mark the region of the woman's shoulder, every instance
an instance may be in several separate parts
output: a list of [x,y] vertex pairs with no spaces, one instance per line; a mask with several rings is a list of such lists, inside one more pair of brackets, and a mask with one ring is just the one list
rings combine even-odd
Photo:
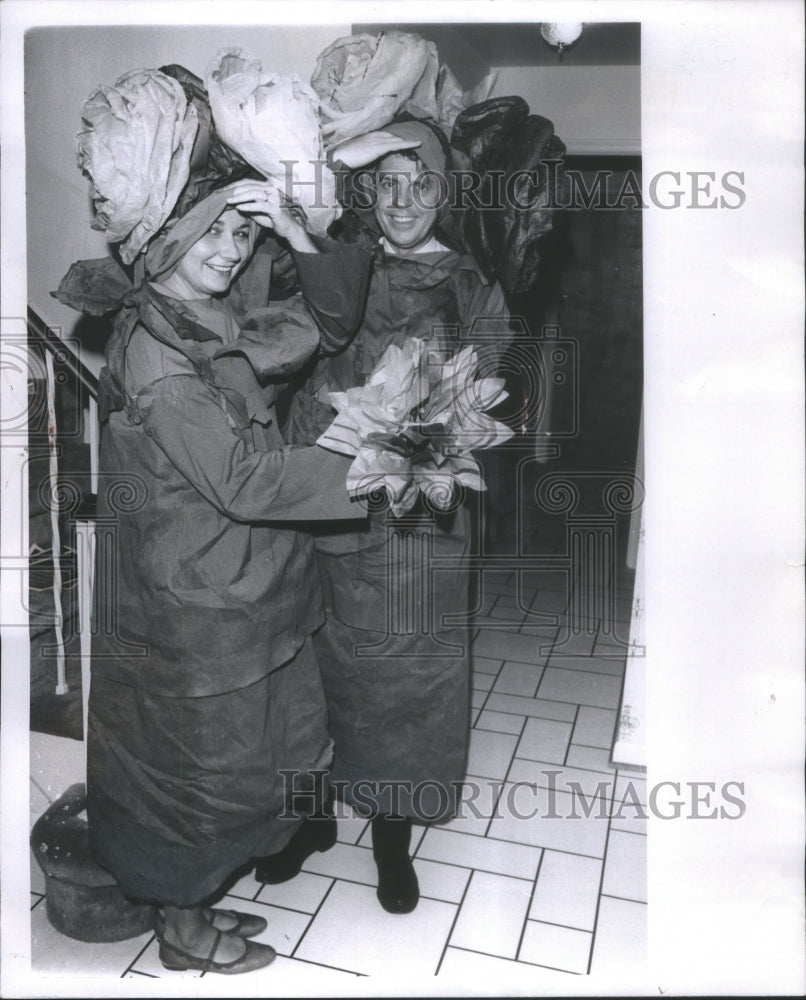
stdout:
[[134,393],[168,376],[185,375],[195,375],[196,371],[190,361],[179,351],[152,336],[145,327],[139,324],[134,328],[126,348],[124,377],[127,390]]

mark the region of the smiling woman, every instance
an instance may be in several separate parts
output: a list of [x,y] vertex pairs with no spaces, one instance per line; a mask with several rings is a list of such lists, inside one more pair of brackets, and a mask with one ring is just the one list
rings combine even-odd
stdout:
[[[282,522],[356,517],[344,484],[350,460],[318,448],[287,448],[278,430],[274,404],[276,385],[318,352],[336,349],[355,327],[367,254],[331,253],[325,240],[319,252],[277,192],[221,143],[214,130],[201,83],[180,67],[168,67],[181,82],[160,71],[147,71],[148,86],[173,100],[148,105],[154,126],[179,112],[200,126],[193,147],[193,167],[176,204],[161,204],[157,231],[131,252],[130,273],[110,258],[75,263],[55,294],[74,309],[115,316],[100,382],[101,433],[98,514],[114,523],[114,567],[106,578],[107,557],[98,553],[96,627],[94,634],[88,720],[87,813],[92,854],[113,875],[127,897],[156,904],[160,959],[166,968],[238,973],[265,966],[276,956],[273,947],[247,940],[266,929],[265,920],[210,906],[227,877],[251,859],[281,850],[298,822],[287,812],[280,769],[291,765],[306,773],[327,769],[331,753],[323,693],[310,638],[323,619],[323,609],[310,538]],[[255,253],[259,227],[269,227],[290,246],[300,275],[303,295],[268,306],[269,255]],[[115,169],[103,152],[121,127],[107,114],[93,133],[92,179],[108,187]],[[126,216],[112,232],[116,243],[140,218],[126,201]],[[120,505],[120,486],[137,482],[138,501]],[[130,73],[125,85],[140,87]]]
[[162,283],[178,298],[193,299],[224,293],[241,270],[254,249],[257,226],[233,208],[225,211],[212,225],[204,236],[185,253],[174,272]]

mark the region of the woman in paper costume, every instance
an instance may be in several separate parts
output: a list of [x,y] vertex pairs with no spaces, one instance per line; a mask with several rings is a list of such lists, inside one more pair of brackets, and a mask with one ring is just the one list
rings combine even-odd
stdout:
[[[451,818],[465,771],[469,728],[468,574],[462,563],[471,548],[470,512],[459,490],[443,511],[421,497],[410,512],[396,519],[381,498],[366,525],[316,531],[317,560],[325,591],[327,622],[314,637],[328,703],[329,729],[335,744],[334,777],[346,801],[373,812],[372,843],[378,870],[378,899],[388,912],[407,913],[416,907],[420,892],[409,854],[412,821],[437,822]],[[331,424],[334,414],[327,393],[363,385],[390,344],[401,346],[414,337],[424,338],[433,357],[446,359],[467,343],[477,343],[488,362],[503,351],[509,338],[505,301],[500,286],[489,282],[467,251],[452,218],[449,200],[435,198],[435,188],[451,189],[450,156],[447,141],[436,126],[410,118],[384,126],[384,133],[359,140],[369,147],[396,149],[377,162],[377,205],[359,213],[374,241],[374,264],[360,329],[345,350],[318,363],[292,401],[288,432],[292,440],[311,443]],[[309,820],[281,854],[258,863],[255,877],[271,884],[292,877],[312,850],[325,850],[335,839],[335,823]],[[346,144],[334,155],[348,157]]]
[[[319,448],[289,448],[278,432],[273,400],[276,385],[318,352],[337,350],[355,328],[367,269],[359,249],[316,247],[270,188],[217,138],[201,81],[180,67],[129,74],[113,88],[101,88],[85,106],[79,161],[93,181],[97,225],[113,235],[127,270],[111,258],[74,264],[55,295],[77,309],[116,316],[101,377],[101,436],[98,529],[107,533],[99,542],[89,720],[87,809],[92,851],[130,897],[156,903],[161,962],[168,968],[237,973],[267,965],[276,955],[272,947],[249,940],[266,929],[264,919],[206,906],[235,869],[253,858],[282,850],[297,826],[283,815],[286,798],[280,770],[326,770],[331,754],[322,689],[310,636],[324,618],[311,538],[282,522],[356,517],[344,486],[348,460]],[[273,227],[291,246],[310,310],[297,300],[267,306],[270,255],[254,253],[259,225]],[[139,180],[147,204],[133,207]]]

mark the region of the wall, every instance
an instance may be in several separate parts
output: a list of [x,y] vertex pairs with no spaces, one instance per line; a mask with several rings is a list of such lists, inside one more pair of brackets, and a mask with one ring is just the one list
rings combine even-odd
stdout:
[[640,65],[568,66],[559,64],[551,66],[514,67],[497,67],[498,77],[491,96],[520,95],[528,102],[531,111],[553,121],[556,133],[563,139],[570,155],[635,155],[640,153],[641,104]]
[[[79,315],[49,296],[73,260],[105,256],[108,248],[103,234],[90,229],[91,207],[87,182],[75,165],[74,136],[80,129],[80,113],[84,101],[99,83],[111,84],[127,70],[179,63],[200,75],[219,47],[240,46],[261,59],[265,68],[287,76],[295,72],[307,79],[314,67],[318,53],[335,39],[350,32],[347,24],[304,27],[187,27],[182,29],[146,26],[110,27],[37,28],[26,34],[26,140],[28,301],[49,324],[60,326],[63,337],[72,336]],[[84,352],[84,359],[97,373],[101,363],[100,353]]]

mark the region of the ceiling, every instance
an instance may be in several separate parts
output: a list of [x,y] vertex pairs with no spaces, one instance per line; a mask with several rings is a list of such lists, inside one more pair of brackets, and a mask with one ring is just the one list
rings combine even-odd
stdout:
[[[540,34],[540,23],[401,23],[369,24],[359,23],[352,26],[353,33],[376,34],[383,30],[398,30],[415,33],[436,44],[441,60],[447,63],[465,87],[472,86],[492,66],[548,66],[558,64],[560,58],[556,50],[547,44]],[[562,53],[562,66],[640,65],[640,22],[598,22],[585,24],[580,39]]]

